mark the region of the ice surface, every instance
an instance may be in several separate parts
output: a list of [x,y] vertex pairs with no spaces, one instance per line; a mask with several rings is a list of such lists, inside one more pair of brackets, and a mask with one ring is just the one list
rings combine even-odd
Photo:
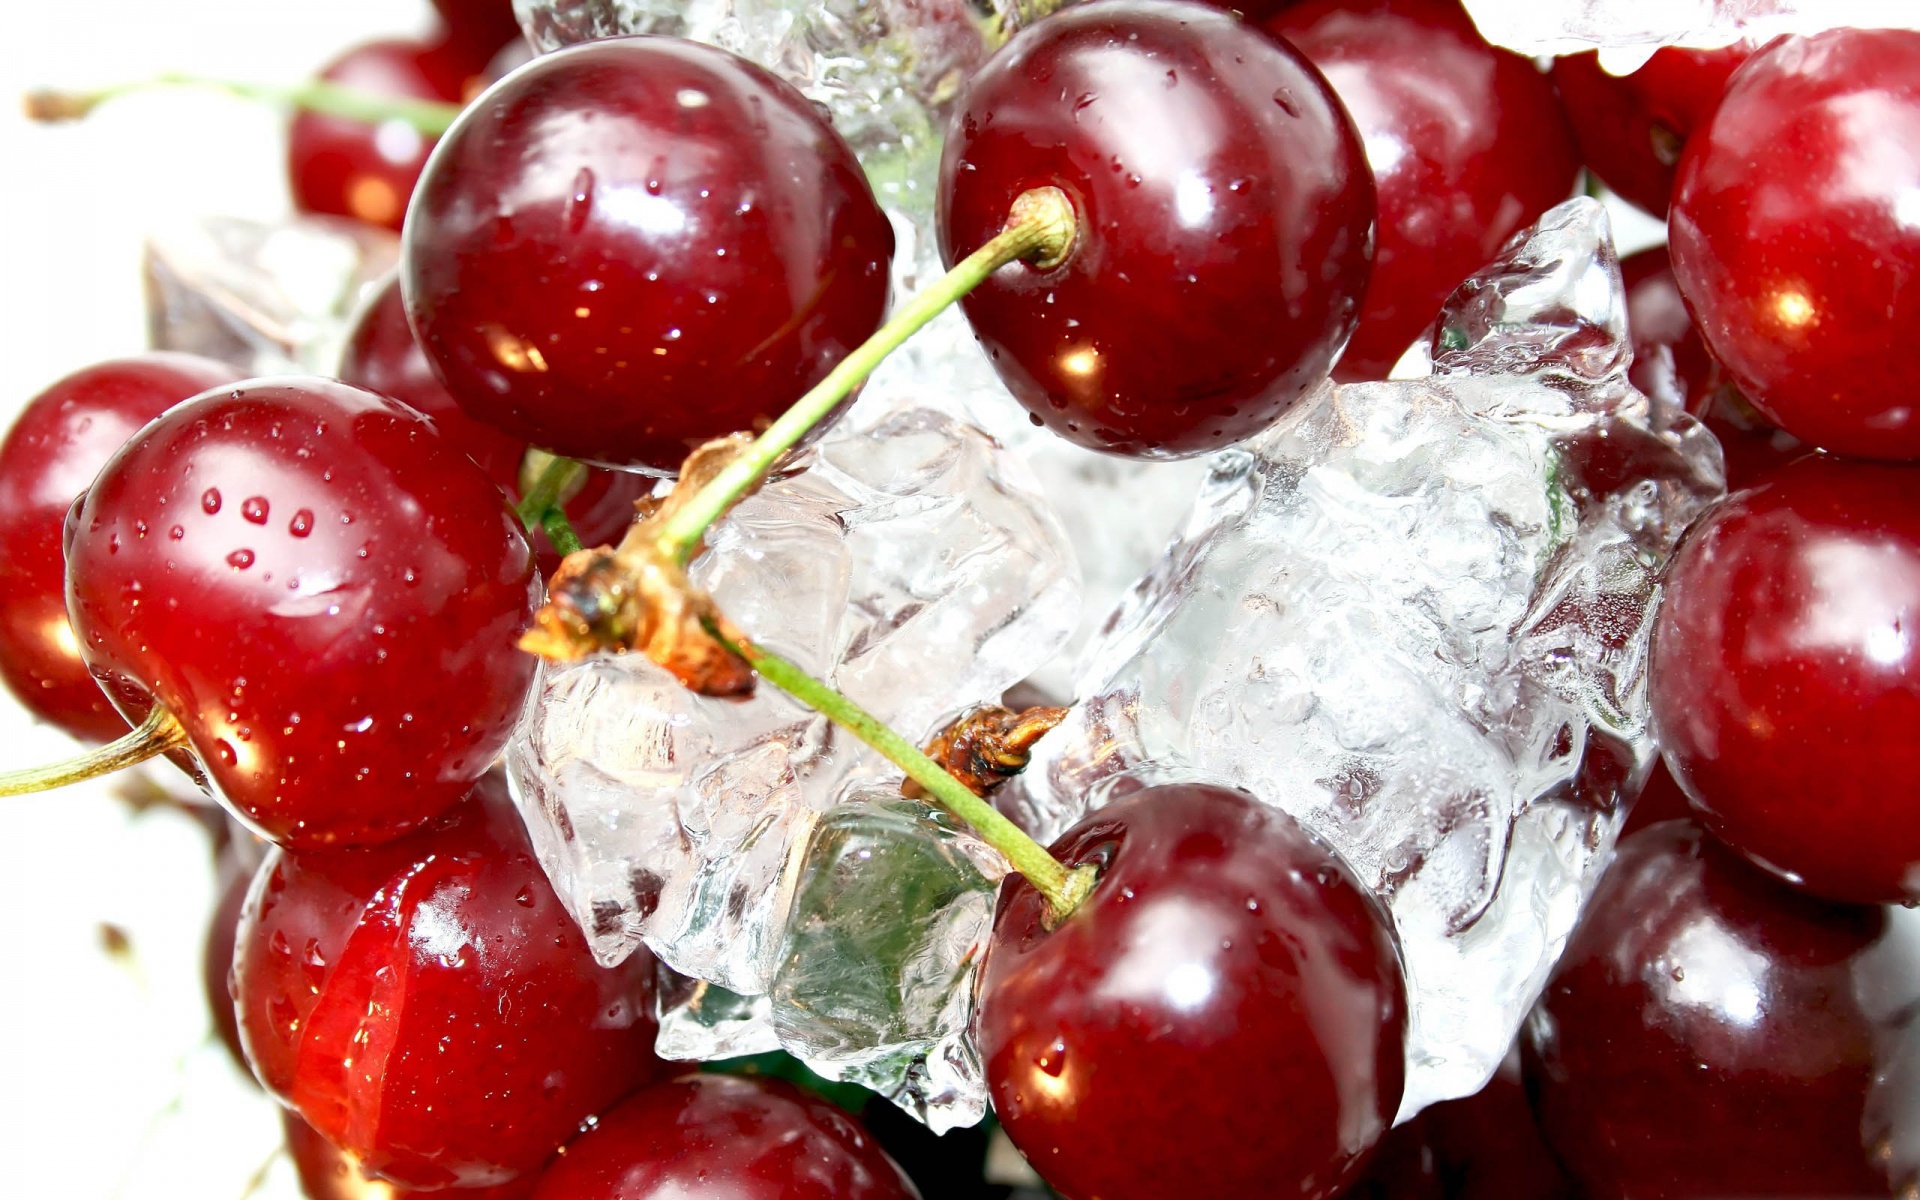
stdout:
[[660,1057],[675,1061],[706,1061],[765,1053],[780,1048],[770,1017],[770,1005],[767,995],[747,996],[683,975],[661,964],[657,971],[656,1006],[659,1028],[655,1049]]
[[339,218],[299,218],[272,225],[235,218],[210,217],[151,236],[143,252],[150,341],[154,348],[195,353],[220,360],[257,375],[303,372],[332,374],[349,321],[359,302],[397,262],[398,239],[390,232]]
[[1527,55],[1569,54],[1601,47],[1607,68],[1623,73],[1637,68],[1654,50],[1663,45],[1722,46],[1747,37],[1759,44],[1781,33],[1809,33],[1847,25],[1920,28],[1920,7],[1907,0],[1465,0],[1466,6],[1486,39]]
[[1329,387],[1251,445],[1218,456],[1174,552],[1125,602],[1091,650],[1083,699],[1039,751],[1008,805],[1046,841],[1131,773],[1196,772],[1233,783],[1290,812],[1334,844],[1390,909],[1403,944],[1413,1008],[1405,1114],[1478,1089],[1498,1063],[1557,955],[1653,754],[1645,697],[1646,650],[1660,566],[1687,521],[1723,489],[1718,445],[1688,416],[1653,429],[1647,400],[1627,384],[1621,284],[1603,209],[1585,198],[1561,204],[1450,300],[1436,335],[1436,374],[1428,380]]
[[[1062,534],[1018,459],[974,428],[930,410],[909,408],[842,425],[815,450],[810,467],[769,484],[715,529],[693,574],[737,624],[767,646],[828,680],[912,740],[922,741],[959,711],[991,701],[1064,644],[1080,609],[1077,575]],[[545,667],[508,754],[510,778],[544,866],[603,962],[618,962],[643,938],[670,968],[744,995],[762,995],[771,981],[806,845],[821,816],[848,783],[898,774],[864,746],[768,686],[746,703],[697,697],[642,657],[622,656]]]
[[927,1121],[936,1132],[980,1121],[988,1107],[984,1076],[971,1036],[974,985],[991,926],[995,889],[1009,867],[1001,856],[944,814],[889,789],[866,788],[846,797],[820,820],[805,856],[770,997],[772,1023],[782,1047],[826,1078],[854,1082],[880,1093]]

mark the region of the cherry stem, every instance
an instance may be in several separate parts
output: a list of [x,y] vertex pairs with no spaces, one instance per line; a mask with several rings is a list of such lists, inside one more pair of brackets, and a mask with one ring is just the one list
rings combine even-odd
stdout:
[[1078,222],[1070,200],[1058,188],[1041,187],[1022,194],[1013,204],[1004,230],[919,293],[791,407],[667,521],[658,537],[661,550],[683,566],[692,558],[708,528],[763,479],[780,457],[829,414],[891,353],[927,324],[1005,265],[1024,258],[1042,270],[1057,266],[1071,250]]
[[537,527],[544,529],[555,548],[564,555],[583,548],[560,504],[560,497],[571,489],[584,475],[587,469],[581,464],[566,457],[549,457],[516,509],[521,523],[530,531]]
[[762,678],[848,731],[889,760],[998,852],[1046,898],[1056,922],[1071,913],[1091,890],[1097,874],[1091,865],[1070,870],[1025,832],[897,732],[842,693],[805,672],[798,665],[737,635],[730,637],[717,621],[702,621],[710,634],[730,651],[744,659]]
[[29,119],[48,123],[86,118],[101,103],[129,93],[163,87],[194,87],[221,91],[234,96],[372,124],[399,121],[430,137],[446,132],[461,110],[461,105],[372,92],[318,79],[292,86],[217,80],[182,74],[165,74],[146,80],[127,83],[90,92],[32,91],[23,98],[23,107]]
[[83,754],[53,765],[0,774],[0,796],[13,796],[46,791],[110,774],[185,745],[188,737],[177,719],[162,706],[155,705],[141,725],[116,740]]

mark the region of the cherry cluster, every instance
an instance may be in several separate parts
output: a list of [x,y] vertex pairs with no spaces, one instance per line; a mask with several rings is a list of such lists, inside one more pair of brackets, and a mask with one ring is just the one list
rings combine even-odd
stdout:
[[[1384,379],[1462,279],[1575,186],[1582,167],[1670,224],[1671,246],[1625,264],[1638,387],[1720,435],[1737,491],[1690,530],[1670,570],[1653,640],[1652,709],[1667,768],[1652,783],[1677,820],[1635,822],[1505,1071],[1481,1093],[1399,1124],[1409,996],[1391,923],[1338,855],[1274,807],[1203,782],[1144,787],[1097,811],[1050,848],[1061,884],[1022,866],[1000,895],[976,1030],[999,1122],[1043,1179],[1064,1197],[1876,1195],[1920,1188],[1920,949],[1887,904],[1920,904],[1920,473],[1920,410],[1893,359],[1920,328],[1920,33],[1857,29],[1714,51],[1666,50],[1625,78],[1576,55],[1547,72],[1483,41],[1457,0],[1307,0],[1240,12],[1179,0],[1092,0],[1033,23],[983,64],[954,105],[937,193],[940,247],[986,354],[1035,423],[1094,450],[1157,459],[1216,451],[1271,426],[1324,380]],[[327,69],[331,82],[418,100],[471,101],[436,142],[340,115],[299,114],[289,146],[298,205],[402,230],[402,269],[361,308],[334,379],[244,380],[225,364],[165,353],[91,366],[37,396],[0,447],[0,675],[36,714],[103,748],[87,771],[165,752],[270,851],[232,884],[208,968],[238,1052],[289,1113],[289,1142],[316,1197],[364,1174],[413,1195],[630,1199],[695,1194],[856,1200],[987,1191],[901,1170],[854,1117],[815,1094],[771,1078],[684,1073],[654,1056],[654,961],[645,952],[603,968],[561,906],[493,767],[526,701],[536,660],[520,648],[550,580],[622,534],[694,450],[744,431],[799,448],[846,407],[863,349],[887,334],[894,234],[852,150],[815,106],[769,70],[712,47],[659,36],[588,42],[511,69],[518,40],[508,5],[445,0],[435,41],[369,43]]]

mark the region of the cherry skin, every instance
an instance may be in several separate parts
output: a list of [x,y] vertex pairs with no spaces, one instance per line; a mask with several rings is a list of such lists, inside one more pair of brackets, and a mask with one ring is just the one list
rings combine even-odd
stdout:
[[[399,231],[412,193],[435,140],[396,120],[375,124],[303,111],[293,119],[288,144],[288,171],[295,207],[305,212],[349,217]],[[369,42],[349,50],[320,71],[322,79],[370,92],[422,100],[461,102],[486,67],[488,55],[454,43],[429,44],[400,39]]]
[[86,668],[67,617],[62,532],[68,509],[116,450],[137,430],[173,405],[212,387],[239,381],[237,373],[225,364],[184,354],[155,353],[98,364],[60,379],[28,403],[0,445],[0,679],[35,716],[85,741],[109,741],[127,732],[127,726]]
[[711,1195],[733,1200],[917,1200],[918,1192],[853,1117],[825,1100],[779,1079],[694,1073],[644,1089],[612,1110],[568,1146],[542,1176],[534,1200],[662,1200]]
[[1573,138],[1550,85],[1527,59],[1487,44],[1456,0],[1318,0],[1289,7],[1263,26],[1293,44],[1324,74],[1359,130],[1372,169],[1379,211],[1373,270],[1357,328],[1334,373],[1342,381],[1381,380],[1435,318],[1441,305],[1465,278],[1494,257],[1507,239],[1571,194],[1580,167]]
[[1883,909],[1832,905],[1790,891],[1720,848],[1691,821],[1652,825],[1621,845],[1522,1037],[1525,1077],[1548,1142],[1586,1197],[1833,1196],[1903,1195],[1920,1180],[1920,1112],[1897,1074],[1920,1034],[1920,940],[1895,925]]
[[1561,96],[1584,162],[1607,186],[1635,205],[1656,216],[1666,217],[1682,151],[1694,132],[1705,125],[1717,107],[1731,75],[1754,51],[1749,43],[1713,49],[1661,48],[1639,69],[1625,76],[1610,75],[1599,63],[1596,51],[1556,58],[1551,77]]
[[244,1045],[261,1083],[372,1174],[419,1188],[504,1184],[541,1166],[584,1118],[652,1079],[661,1068],[652,1053],[651,958],[643,949],[614,969],[601,968],[546,880],[503,784],[496,775],[482,782],[470,800],[410,837],[375,847],[270,855],[256,877],[239,930],[233,985]]
[[1375,202],[1359,138],[1322,76],[1292,48],[1216,9],[1164,0],[1112,0],[1061,11],[1015,35],[973,78],[949,131],[940,171],[939,220],[942,254],[951,265],[1000,232],[1015,199],[1030,189],[1053,185],[1068,195],[1079,221],[1075,242],[1062,263],[1045,271],[1020,262],[1002,269],[962,301],[968,318],[1006,385],[1037,422],[1084,446],[1133,456],[1182,457],[1211,451],[1264,429],[1322,381],[1354,328],[1368,276]]
[[161,704],[181,723],[204,783],[233,811],[269,840],[304,847],[372,842],[398,836],[459,801],[504,746],[532,679],[533,660],[514,645],[530,621],[539,587],[526,539],[500,491],[423,417],[393,401],[329,380],[280,379],[212,391],[168,411],[119,450],[69,517],[66,530],[69,611],[87,664],[131,722]]
[[402,275],[409,317],[438,372],[469,416],[537,446],[572,458],[670,473],[703,441],[768,424],[877,328],[885,313],[893,237],[851,150],[799,92],[759,67],[712,47],[666,38],[626,38],[586,43],[542,57],[498,83],[450,129],[428,166],[405,233]]
[[1840,29],[1808,38],[1783,39],[1751,58],[1735,75],[1716,115],[1690,141],[1682,161],[1669,221],[1674,271],[1708,345],[1763,416],[1802,440],[1831,451],[1873,458],[1920,458],[1920,406],[1913,403],[1911,375],[1897,349],[1920,341],[1920,222],[1911,210],[1920,189],[1920,31]]
[[1383,915],[1339,857],[1286,816],[1237,791],[1182,784],[1146,788],[1093,813],[1054,844],[1053,853],[1069,866],[1095,862],[1103,873],[1093,892],[1059,927],[1048,931],[1045,900],[1021,879],[1003,890],[981,984],[978,1037],[995,1111],[1029,1162],[1068,1200],[1192,1196],[1331,1196],[1351,1180],[1394,1118],[1403,1089],[1406,1000],[1396,944]]
[[[396,399],[432,418],[442,433],[463,450],[516,504],[521,497],[522,473],[529,445],[466,416],[439,380],[408,326],[397,274],[378,289],[357,315],[345,345],[338,373],[341,380]],[[632,473],[590,468],[581,486],[564,500],[563,508],[577,536],[586,547],[616,543],[635,518],[635,505],[651,493],[653,479]],[[542,577],[551,577],[562,557],[541,528],[529,532]]]
[[233,1059],[243,1070],[250,1070],[240,1040],[237,1015],[228,984],[236,947],[236,931],[249,888],[262,854],[243,832],[219,853],[216,867],[217,899],[209,923],[202,956],[202,980],[214,1032]]
[[1808,451],[1800,440],[1770,425],[1753,410],[1717,360],[1713,358],[1687,310],[1665,247],[1654,247],[1621,262],[1633,356],[1629,374],[1634,386],[1660,405],[1683,409],[1701,419],[1724,448],[1728,488],[1740,489]]
[[283,1109],[282,1116],[286,1148],[307,1200],[416,1200],[437,1195],[445,1200],[528,1200],[537,1176],[529,1175],[495,1187],[466,1188],[419,1191],[366,1177],[353,1158],[336,1148],[293,1111]]
[[434,7],[446,25],[449,40],[472,48],[489,57],[521,36],[520,26],[514,14],[511,0],[433,0]]
[[1920,469],[1813,457],[1791,463],[1758,486],[1730,497],[1694,524],[1669,566],[1664,597],[1653,632],[1649,688],[1654,725],[1668,766],[1711,831],[1749,858],[1831,899],[1870,903],[1920,901],[1920,831],[1910,782],[1920,778],[1920,604]]

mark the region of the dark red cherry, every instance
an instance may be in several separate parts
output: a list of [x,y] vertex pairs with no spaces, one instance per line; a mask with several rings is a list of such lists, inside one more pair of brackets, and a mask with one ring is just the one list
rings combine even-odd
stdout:
[[518,716],[534,664],[514,643],[530,622],[538,585],[526,539],[499,489],[421,416],[400,404],[334,381],[281,379],[207,392],[149,425],[115,455],[67,520],[68,605],[86,662],[130,721],[162,704],[182,725],[208,787],[270,840],[303,847],[374,842],[400,835],[456,802],[493,762]]
[[538,1176],[530,1174],[498,1186],[421,1191],[367,1178],[354,1158],[333,1146],[292,1110],[281,1110],[286,1147],[306,1200],[423,1200],[427,1197],[438,1197],[442,1200],[528,1200]]
[[1694,524],[1671,563],[1653,637],[1649,687],[1653,719],[1667,764],[1712,831],[1743,854],[1825,897],[1860,902],[1920,901],[1920,829],[1911,782],[1920,778],[1920,468],[1847,462],[1816,455],[1790,464],[1750,490],[1733,495]]
[[1051,185],[1068,195],[1080,220],[1075,244],[1057,268],[1008,265],[964,299],[965,312],[1007,386],[1039,423],[1084,446],[1136,456],[1178,458],[1216,449],[1264,429],[1324,378],[1354,327],[1368,276],[1375,203],[1359,137],[1323,78],[1299,53],[1222,11],[1166,0],[1110,0],[1062,11],[1016,34],[972,79],[948,135],[941,167],[939,219],[942,254],[952,264],[999,233],[1017,196]]
[[470,800],[410,837],[376,847],[270,854],[254,883],[240,928],[233,977],[244,1045],[261,1083],[372,1174],[420,1188],[501,1184],[538,1167],[586,1118],[652,1078],[661,1067],[652,1054],[651,957],[642,949],[615,969],[601,968],[546,880],[498,776],[483,781]]
[[1920,458],[1920,411],[1902,349],[1920,340],[1920,115],[1920,31],[1841,29],[1806,38],[1782,39],[1753,57],[1734,77],[1714,118],[1691,139],[1682,161],[1669,222],[1674,271],[1707,344],[1760,413],[1798,438],[1831,451],[1874,458]]
[[[529,447],[525,441],[513,438],[467,416],[437,378],[407,323],[397,274],[379,289],[358,314],[344,348],[339,373],[341,380],[397,399],[432,418],[442,433],[468,454],[516,503],[520,500],[523,469]],[[635,504],[651,492],[653,479],[638,474],[590,468],[582,485],[567,498],[563,508],[583,545],[594,546],[617,542],[635,517]],[[561,558],[542,528],[530,533],[542,577],[551,577]]]
[[158,353],[100,363],[63,378],[28,402],[0,445],[0,680],[34,715],[84,740],[105,742],[127,732],[127,726],[87,670],[67,617],[62,529],[69,508],[115,451],[137,430],[171,406],[209,388],[238,381],[239,375],[226,364],[183,354]]
[[1685,306],[1665,247],[1655,247],[1629,257],[1620,264],[1626,289],[1628,328],[1634,356],[1628,373],[1635,387],[1663,406],[1681,408],[1701,419],[1718,439],[1725,453],[1728,487],[1741,488],[1808,451],[1805,444],[1761,418],[1743,397],[1722,366],[1713,358]]
[[1523,1035],[1524,1072],[1549,1146],[1592,1200],[1752,1196],[1839,1197],[1910,1195],[1920,1178],[1920,1093],[1899,1075],[1920,1045],[1920,941],[1879,908],[1837,906],[1793,893],[1718,847],[1689,821],[1650,826],[1620,847]]
[[609,1112],[572,1143],[541,1177],[535,1200],[677,1200],[682,1197],[711,1196],[735,1200],[918,1200],[912,1185],[853,1117],[820,1097],[778,1079],[732,1075],[693,1074],[644,1089]]
[[1682,150],[1693,133],[1706,123],[1718,105],[1731,74],[1754,52],[1751,44],[1741,43],[1716,49],[1661,48],[1639,69],[1625,76],[1612,75],[1600,65],[1595,51],[1556,58],[1551,77],[1561,96],[1584,162],[1607,186],[1632,203],[1657,216],[1666,217]]
[[412,325],[456,400],[474,418],[547,450],[585,460],[672,472],[700,442],[769,423],[878,327],[886,307],[893,236],[850,149],[801,93],[759,67],[712,47],[666,38],[628,38],[587,43],[542,57],[494,86],[445,136],[426,173],[405,234],[402,278]]
[[1656,759],[1648,781],[1631,808],[1619,836],[1623,839],[1650,825],[1670,820],[1691,818],[1693,808],[1662,759]]
[[1053,853],[1068,865],[1098,864],[1102,875],[1090,897],[1057,928],[1048,930],[1044,900],[1024,881],[1012,881],[1001,896],[981,986],[978,1035],[995,1111],[1029,1162],[1069,1200],[1126,1200],[1179,1195],[1330,1197],[1349,1181],[1394,1118],[1402,1094],[1406,1001],[1396,944],[1382,914],[1339,857],[1288,817],[1239,792],[1205,785],[1165,785],[1141,790],[1089,816],[1054,845]]
[[434,7],[445,23],[450,40],[476,49],[488,57],[522,35],[510,0],[433,0]]
[[243,1071],[249,1069],[240,1041],[237,1016],[230,988],[231,966],[234,958],[237,926],[261,852],[255,848],[261,845],[243,831],[236,829],[237,837],[221,850],[216,863],[216,904],[209,921],[202,957],[202,980],[214,1033]]
[[[417,181],[435,141],[399,120],[372,123],[302,111],[293,120],[288,143],[288,168],[294,203],[301,211],[345,216],[398,231]],[[322,69],[320,78],[369,92],[421,100],[460,102],[485,68],[489,56],[456,44],[393,39],[370,42],[351,49]]]
[[1379,205],[1374,264],[1357,328],[1334,373],[1342,381],[1382,379],[1436,317],[1441,304],[1467,277],[1493,258],[1509,237],[1571,194],[1580,167],[1571,133],[1550,85],[1529,60],[1487,44],[1457,0],[1317,0],[1288,7],[1264,26],[1293,44],[1324,74],[1360,132],[1373,175]]

